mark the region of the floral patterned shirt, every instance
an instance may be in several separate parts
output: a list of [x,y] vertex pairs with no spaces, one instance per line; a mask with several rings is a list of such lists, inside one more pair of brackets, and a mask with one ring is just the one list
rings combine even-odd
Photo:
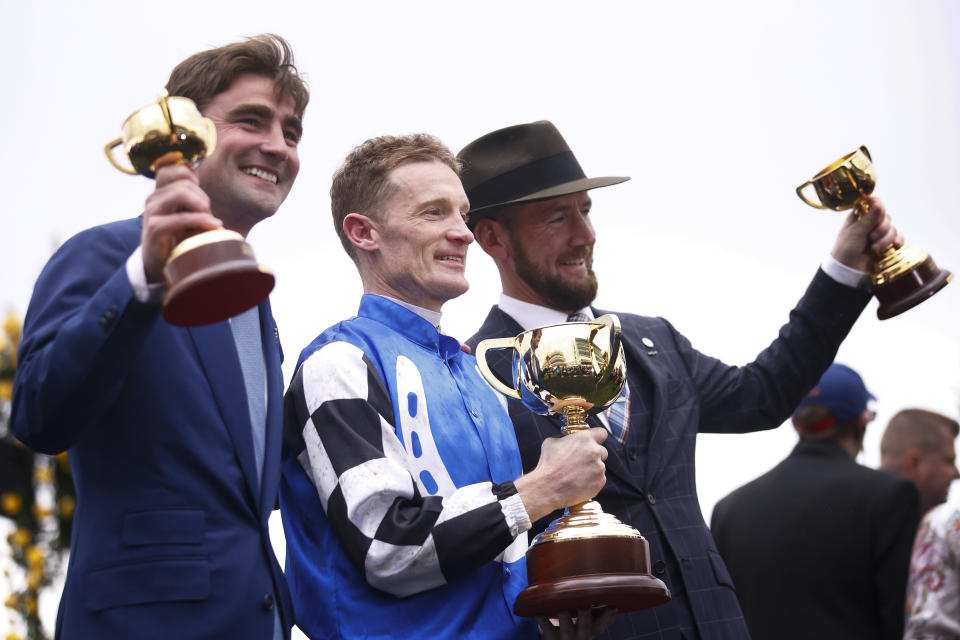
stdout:
[[925,516],[921,524],[915,541],[911,560],[907,596],[907,619],[905,640],[960,640],[960,501],[937,506]]

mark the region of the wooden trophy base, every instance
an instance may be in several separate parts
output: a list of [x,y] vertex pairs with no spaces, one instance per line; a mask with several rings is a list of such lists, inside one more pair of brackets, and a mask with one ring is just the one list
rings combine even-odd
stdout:
[[919,304],[936,293],[950,282],[953,277],[952,273],[938,267],[929,255],[922,253],[917,263],[888,281],[874,284],[873,291],[880,304],[877,311],[878,318],[882,320],[891,318]]
[[[650,574],[650,561],[648,543],[636,530],[619,522],[615,517],[602,513],[594,501],[585,504],[588,509],[593,505],[605,521],[600,523],[582,524],[584,517],[566,515],[556,521],[536,539],[526,554],[529,587],[520,593],[514,605],[514,614],[525,617],[554,616],[562,612],[573,612],[586,608],[615,607],[620,613],[655,607],[670,600],[670,592],[663,582]],[[579,523],[570,523],[571,519],[580,519]]]
[[250,247],[239,234],[222,229],[198,234],[189,238],[176,247],[164,268],[164,275],[167,291],[163,301],[162,314],[168,323],[179,326],[200,326],[225,320],[262,303],[273,289],[275,281],[274,275],[258,264]]

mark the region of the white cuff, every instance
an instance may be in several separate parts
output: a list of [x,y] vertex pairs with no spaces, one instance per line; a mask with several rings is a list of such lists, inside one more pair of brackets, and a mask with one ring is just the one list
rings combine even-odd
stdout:
[[126,262],[126,272],[135,296],[138,301],[142,303],[148,303],[159,304],[162,300],[164,292],[164,288],[163,284],[148,284],[142,254],[142,249],[139,245],[130,256]]
[[821,265],[822,270],[835,281],[844,285],[869,291],[871,288],[870,274],[847,266],[839,262],[829,254]]
[[515,537],[531,528],[531,521],[519,494],[518,493],[500,501],[500,506],[512,536]]

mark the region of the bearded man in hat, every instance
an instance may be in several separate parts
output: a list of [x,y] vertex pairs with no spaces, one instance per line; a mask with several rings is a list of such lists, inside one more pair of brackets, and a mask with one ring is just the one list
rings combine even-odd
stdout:
[[919,496],[912,482],[898,475],[861,466],[854,459],[861,450],[866,427],[874,415],[867,405],[873,398],[856,372],[842,364],[832,365],[794,413],[793,423],[801,439],[788,457],[775,468],[717,502],[711,521],[712,534],[733,578],[753,640],[830,639],[897,640],[903,637],[907,578],[913,540],[921,516]]
[[[629,374],[623,395],[606,413],[592,419],[592,425],[608,427],[607,483],[597,498],[606,511],[638,529],[649,541],[653,574],[667,584],[673,600],[657,609],[619,615],[609,633],[612,638],[737,639],[748,637],[731,579],[702,517],[695,486],[695,446],[697,432],[743,432],[773,428],[783,422],[831,363],[839,346],[870,298],[868,273],[874,261],[871,252],[903,241],[879,201],[870,197],[870,212],[860,220],[849,215],[839,234],[833,250],[775,340],[749,365],[734,368],[699,352],[664,319],[619,313]],[[589,190],[626,181],[626,177],[588,178],[557,129],[547,121],[503,128],[473,141],[457,155],[463,164],[462,180],[472,207],[467,221],[479,245],[496,261],[504,292],[468,345],[474,347],[482,339],[512,336],[538,326],[587,319],[607,312],[592,307],[598,283],[592,268],[594,238]],[[541,441],[560,435],[559,420],[534,414],[514,400],[509,405],[525,469],[536,463]],[[508,353],[491,354],[490,365],[505,380],[511,375]],[[532,527],[534,534],[558,514],[552,514]]]

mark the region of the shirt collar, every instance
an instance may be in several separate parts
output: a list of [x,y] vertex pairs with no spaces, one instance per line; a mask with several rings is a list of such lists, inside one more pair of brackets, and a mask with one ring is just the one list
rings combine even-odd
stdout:
[[436,313],[381,295],[366,293],[361,300],[357,315],[376,321],[394,330],[413,342],[439,354],[446,359],[459,358],[462,353],[459,342],[452,337],[439,333],[437,326],[418,314],[415,310],[420,309],[430,314]]
[[[510,316],[526,331],[534,328],[566,322],[568,314],[545,306],[525,302],[502,293],[499,298],[498,307],[505,313]],[[584,313],[591,320],[596,318],[591,308],[587,306],[577,312]]]
[[381,295],[381,297],[385,298],[411,311],[424,319],[439,330],[442,312],[434,311],[408,303],[398,299],[389,296]]

